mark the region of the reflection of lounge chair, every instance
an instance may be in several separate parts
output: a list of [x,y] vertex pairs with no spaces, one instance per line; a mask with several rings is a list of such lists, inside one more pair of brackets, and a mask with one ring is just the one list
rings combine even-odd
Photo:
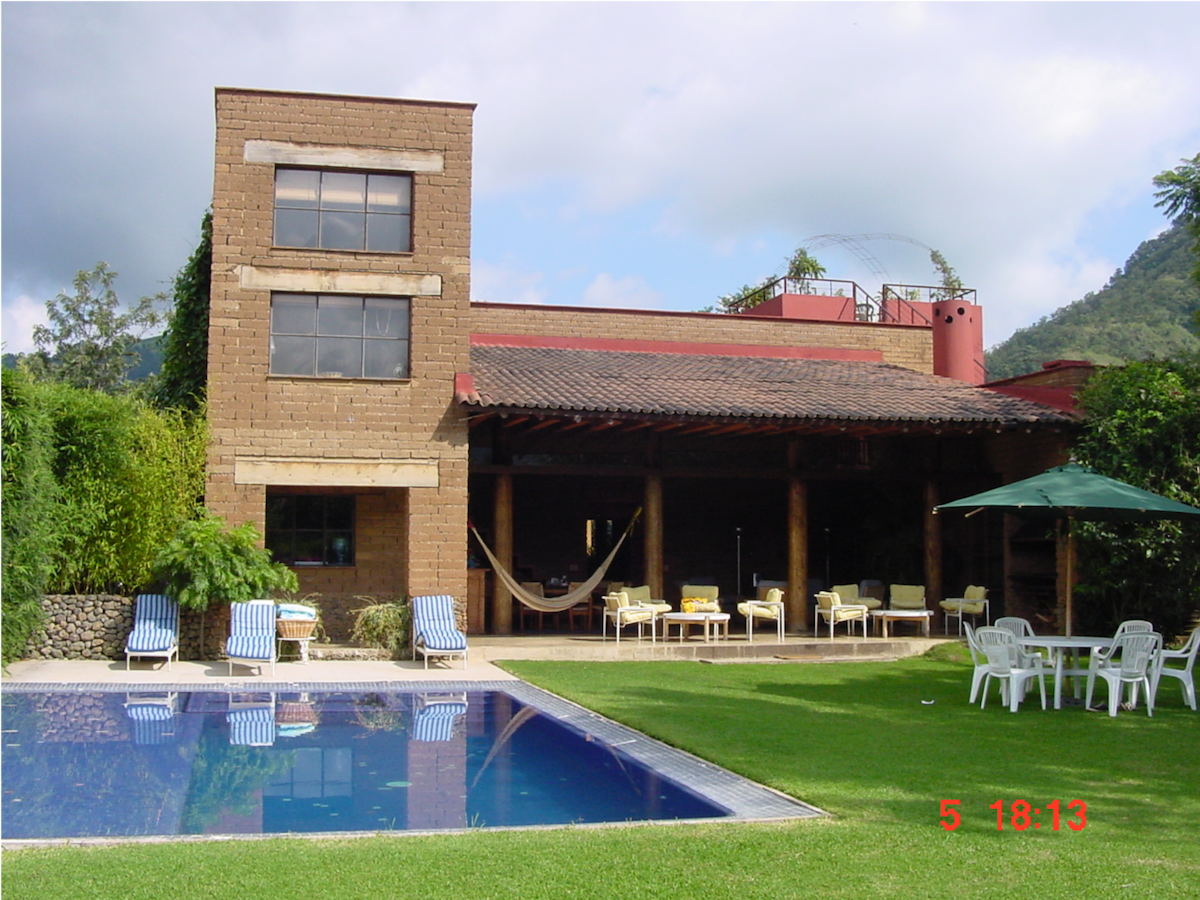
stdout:
[[459,717],[465,715],[468,709],[467,697],[465,693],[431,694],[418,695],[416,708],[413,719],[412,740],[430,742],[448,741],[452,739],[455,725]]
[[161,594],[141,594],[136,598],[135,619],[133,629],[127,639],[125,651],[128,671],[131,657],[161,657],[166,659],[167,669],[171,668],[171,656],[178,658],[179,607],[174,598]]
[[275,630],[275,604],[269,600],[253,600],[248,602],[231,604],[230,636],[226,644],[226,653],[229,659],[230,674],[232,675],[234,662],[260,666],[260,672],[263,663],[270,662],[272,675],[275,671],[276,651]]
[[227,720],[230,730],[230,744],[246,746],[272,746],[275,738],[275,693],[263,694],[230,694]]
[[453,598],[448,594],[412,597],[412,634],[414,654],[421,653],[427,669],[430,656],[447,657],[462,656],[465,670],[467,663],[467,638],[457,627]]
[[176,692],[148,694],[127,694],[125,705],[126,714],[133,724],[133,741],[139,745],[155,745],[169,742],[175,738],[175,716]]

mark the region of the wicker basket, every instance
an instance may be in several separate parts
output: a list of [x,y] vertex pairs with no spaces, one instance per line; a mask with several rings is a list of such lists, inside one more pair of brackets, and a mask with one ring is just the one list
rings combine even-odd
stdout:
[[315,631],[316,621],[305,619],[277,619],[277,628],[280,637],[287,639],[298,639],[311,638]]

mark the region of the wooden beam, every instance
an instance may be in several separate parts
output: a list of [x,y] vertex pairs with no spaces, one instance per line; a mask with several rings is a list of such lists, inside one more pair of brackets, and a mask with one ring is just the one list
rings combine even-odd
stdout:
[[651,598],[662,599],[664,595],[663,516],[663,494],[661,477],[656,474],[646,476],[644,492],[644,540],[645,576],[651,591]]
[[[513,495],[512,476],[508,474],[498,474],[495,480],[494,524],[495,536],[494,554],[507,571],[511,572],[513,563]],[[493,581],[492,614],[493,634],[512,634],[513,596],[498,576]]]
[[809,627],[807,615],[808,603],[808,532],[807,483],[795,476],[788,479],[787,537],[788,541],[788,586],[786,600],[786,620],[792,631],[807,635]]

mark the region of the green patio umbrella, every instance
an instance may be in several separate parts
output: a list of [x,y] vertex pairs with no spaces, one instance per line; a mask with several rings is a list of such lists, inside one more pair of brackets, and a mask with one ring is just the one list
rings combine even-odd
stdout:
[[934,510],[967,509],[976,512],[986,508],[999,510],[1027,518],[1066,520],[1068,537],[1066,607],[1066,634],[1071,635],[1073,580],[1073,523],[1076,519],[1098,521],[1148,521],[1166,518],[1182,520],[1200,516],[1200,509],[1135,487],[1072,462],[1020,481],[938,506]]

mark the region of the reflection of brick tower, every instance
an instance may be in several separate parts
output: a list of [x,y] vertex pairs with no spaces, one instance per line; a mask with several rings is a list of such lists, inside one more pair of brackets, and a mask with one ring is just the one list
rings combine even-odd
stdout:
[[408,790],[407,828],[412,829],[442,829],[467,827],[467,773],[466,702],[437,702],[421,706],[414,712],[414,723],[407,751],[409,785]]
[[932,342],[934,374],[959,380],[972,384],[981,384],[986,380],[983,362],[982,308],[961,297],[932,303]]

